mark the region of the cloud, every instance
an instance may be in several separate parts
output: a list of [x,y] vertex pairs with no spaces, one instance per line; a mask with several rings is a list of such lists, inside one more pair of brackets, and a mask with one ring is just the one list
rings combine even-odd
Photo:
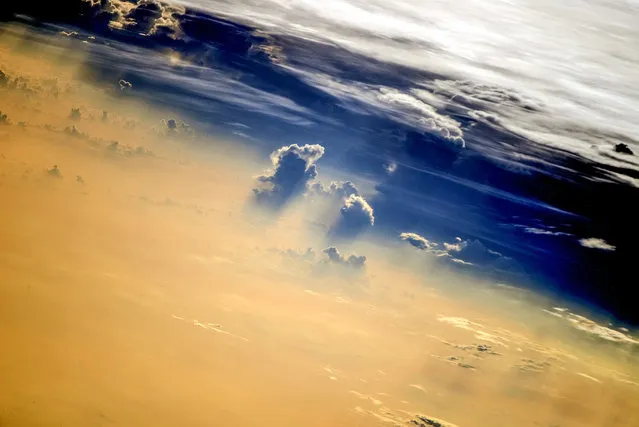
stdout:
[[386,164],[383,166],[385,171],[390,175],[391,175],[397,171],[398,165],[396,162],[391,162],[387,164]]
[[476,239],[468,240],[464,240],[458,237],[453,243],[443,242],[435,242],[415,233],[406,232],[399,235],[400,240],[407,242],[414,247],[427,253],[437,258],[442,262],[458,267],[474,267],[486,270],[494,271],[509,275],[525,275],[524,271],[516,261],[509,257],[505,256],[500,253],[487,248],[482,242]]
[[461,146],[465,146],[464,133],[459,122],[444,114],[440,114],[431,104],[427,92],[419,89],[410,89],[404,92],[389,86],[374,85],[338,80],[326,74],[313,72],[287,67],[288,70],[295,73],[307,83],[339,99],[344,107],[353,112],[360,114],[366,114],[386,117],[409,126],[417,131],[437,135],[445,140]]
[[365,199],[359,195],[351,194],[345,201],[343,206],[340,211],[345,221],[355,226],[361,225],[364,226],[368,225],[373,226],[375,221],[373,208],[369,205]]
[[333,196],[337,197],[341,199],[345,199],[353,195],[358,196],[360,195],[359,190],[351,181],[334,181],[330,183],[329,187],[325,187],[321,182],[316,183],[311,186],[311,191],[317,194],[327,196]]
[[480,241],[475,239],[464,241],[458,238],[458,242],[454,244],[445,243],[444,245],[450,255],[470,263],[477,264],[486,264],[497,260],[503,256],[500,253],[490,250]]
[[83,4],[82,13],[83,15],[92,17],[92,25],[100,24],[104,28],[131,31],[141,35],[149,35],[164,36],[176,39],[182,35],[180,19],[185,13],[185,8],[181,6],[171,5],[153,0],[81,0]]
[[280,207],[293,197],[305,191],[308,183],[317,176],[316,162],[324,155],[324,147],[317,144],[300,146],[296,144],[282,147],[275,151],[270,156],[274,168],[265,174],[257,177],[260,187],[253,190],[256,201],[274,207]]
[[529,234],[549,236],[572,236],[570,233],[554,231],[536,227],[531,227],[523,225],[514,225],[515,228],[523,229],[524,233]]
[[552,311],[544,309],[544,312],[555,317],[567,320],[572,327],[607,341],[623,344],[639,345],[639,340],[626,333],[627,329],[621,327],[619,331],[600,324],[588,318],[571,312],[564,308],[558,307],[554,307]]
[[329,232],[329,237],[346,238],[353,238],[365,230],[371,228],[374,224],[375,219],[373,209],[363,197],[353,194],[344,200],[344,203],[340,210],[340,216]]
[[315,260],[316,255],[314,250],[310,247],[303,251],[292,249],[288,249],[285,251],[281,251],[282,254],[286,255],[291,258],[308,261],[312,261]]
[[421,250],[431,250],[436,248],[440,245],[438,243],[432,242],[421,236],[415,233],[400,233],[400,239],[407,242],[413,246]]
[[69,117],[72,120],[80,120],[81,118],[81,112],[79,108],[72,108]]
[[125,80],[121,79],[120,81],[119,79],[119,84],[120,90],[124,92],[132,89],[133,85],[129,82]]
[[599,238],[585,238],[579,240],[580,245],[587,248],[596,249],[607,251],[611,252],[616,250],[615,246],[611,245],[604,240]]
[[345,257],[340,254],[339,250],[335,247],[330,247],[323,250],[322,252],[328,256],[328,262],[353,268],[357,269],[361,269],[365,267],[366,260],[366,256],[362,256],[350,255],[349,257]]
[[47,169],[47,174],[50,176],[57,178],[62,178],[62,175],[58,165],[53,165],[52,167]]

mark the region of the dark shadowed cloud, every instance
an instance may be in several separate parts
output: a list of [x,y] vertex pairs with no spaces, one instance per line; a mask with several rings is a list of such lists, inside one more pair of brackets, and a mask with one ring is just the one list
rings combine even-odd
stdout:
[[324,155],[324,147],[317,144],[300,146],[296,144],[282,147],[272,153],[270,157],[273,165],[272,169],[263,175],[256,177],[260,187],[253,189],[256,202],[275,208],[283,206],[293,197],[300,194],[306,190],[307,184],[317,176],[316,162]]
[[374,210],[362,196],[352,194],[344,200],[344,203],[340,210],[340,216],[329,232],[329,237],[340,238],[353,238],[362,232],[373,227],[375,222]]
[[335,264],[353,268],[357,269],[361,269],[365,266],[366,258],[365,256],[358,256],[353,254],[347,257],[343,256],[336,247],[330,247],[323,250],[323,253],[327,255],[328,259],[328,262]]

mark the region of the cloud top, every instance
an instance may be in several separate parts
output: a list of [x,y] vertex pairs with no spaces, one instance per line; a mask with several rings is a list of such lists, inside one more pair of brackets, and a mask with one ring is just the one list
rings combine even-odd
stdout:
[[366,262],[366,256],[358,256],[353,254],[347,257],[343,256],[336,247],[330,247],[323,250],[322,252],[328,256],[328,262],[335,264],[353,268],[360,269],[364,267]]
[[317,176],[316,162],[324,155],[324,147],[318,144],[300,146],[295,144],[283,146],[269,155],[274,168],[256,178],[260,186],[253,190],[257,201],[274,207],[280,207],[286,203],[293,197],[306,190],[307,184]]
[[604,240],[599,238],[585,238],[579,240],[580,245],[584,247],[592,249],[596,249],[609,252],[614,252],[616,249],[616,247],[608,243]]

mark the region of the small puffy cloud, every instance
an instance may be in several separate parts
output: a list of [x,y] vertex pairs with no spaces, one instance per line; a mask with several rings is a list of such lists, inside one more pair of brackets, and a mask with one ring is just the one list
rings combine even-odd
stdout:
[[131,90],[133,86],[132,83],[129,82],[125,80],[121,79],[120,81],[119,79],[119,86],[121,91],[125,92]]
[[345,221],[355,226],[364,226],[368,225],[373,226],[375,218],[373,209],[364,198],[358,195],[351,194],[345,201],[343,206],[340,211]]
[[290,257],[295,259],[299,259],[308,261],[312,261],[316,258],[315,252],[312,248],[308,248],[304,251],[302,251],[291,249],[287,250],[283,253]]
[[47,174],[55,178],[62,178],[62,175],[58,165],[53,165],[52,167],[47,169]]
[[257,201],[275,207],[279,207],[286,203],[292,197],[306,190],[307,184],[317,176],[316,162],[324,155],[324,147],[317,144],[300,146],[296,144],[282,147],[275,151],[270,156],[273,168],[265,174],[257,177],[260,187],[253,190]]
[[186,134],[192,134],[192,129],[190,125],[172,118],[167,120],[162,120],[163,125],[166,127],[166,134],[171,136],[175,136],[179,134],[183,135]]
[[81,112],[79,108],[72,108],[69,117],[72,120],[80,120],[81,118]]
[[384,165],[384,170],[385,170],[387,174],[391,175],[396,172],[397,168],[398,168],[398,164],[394,162],[390,162],[390,163]]
[[616,250],[615,246],[611,245],[604,240],[599,238],[585,238],[579,240],[580,245],[587,248],[601,250],[611,252]]
[[357,269],[361,269],[365,266],[366,258],[365,256],[361,256],[351,255],[348,257],[344,257],[339,251],[336,247],[330,247],[323,250],[323,253],[327,255],[328,259],[328,262],[339,265],[341,265]]

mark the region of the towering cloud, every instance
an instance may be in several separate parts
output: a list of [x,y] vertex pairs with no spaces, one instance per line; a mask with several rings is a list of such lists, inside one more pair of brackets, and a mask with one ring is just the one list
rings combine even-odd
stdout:
[[257,177],[260,187],[253,189],[256,201],[274,207],[279,207],[283,205],[293,197],[306,189],[308,183],[317,176],[316,162],[324,155],[324,147],[317,144],[300,146],[296,144],[282,147],[271,154],[273,168],[265,174]]
[[352,194],[344,200],[344,203],[340,210],[340,216],[329,232],[329,237],[344,238],[353,238],[365,230],[373,226],[375,221],[373,208],[368,203],[362,196]]
[[345,222],[354,227],[374,226],[374,212],[372,208],[362,196],[351,194],[345,201],[343,206],[340,211]]

